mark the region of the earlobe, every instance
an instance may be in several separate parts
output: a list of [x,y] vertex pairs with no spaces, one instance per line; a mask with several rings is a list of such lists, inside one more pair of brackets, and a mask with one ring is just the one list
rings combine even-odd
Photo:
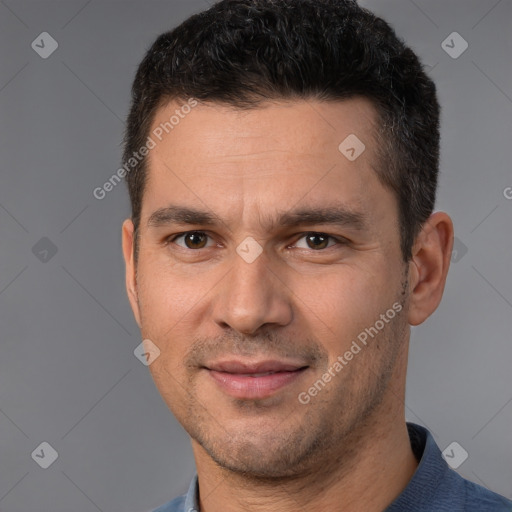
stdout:
[[126,288],[131,307],[136,321],[140,328],[140,315],[138,303],[135,262],[134,259],[134,226],[131,219],[127,219],[123,222],[122,229],[122,246],[125,265],[125,276]]
[[436,309],[441,301],[448,272],[453,244],[453,225],[449,216],[444,212],[435,212],[426,221],[421,231],[417,237],[413,248],[412,259],[410,263],[410,295],[409,324],[418,325],[425,321]]

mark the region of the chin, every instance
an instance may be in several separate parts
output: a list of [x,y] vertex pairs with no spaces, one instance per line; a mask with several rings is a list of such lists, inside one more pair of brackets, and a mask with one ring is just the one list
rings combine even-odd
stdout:
[[194,439],[217,465],[231,472],[250,478],[263,479],[289,478],[304,473],[314,462],[315,457],[318,453],[317,441],[314,436],[308,435],[304,427],[294,430],[278,430],[275,426],[271,427],[254,430],[250,432],[241,428],[236,429],[237,434],[225,431],[216,435],[212,433],[207,436],[195,435]]

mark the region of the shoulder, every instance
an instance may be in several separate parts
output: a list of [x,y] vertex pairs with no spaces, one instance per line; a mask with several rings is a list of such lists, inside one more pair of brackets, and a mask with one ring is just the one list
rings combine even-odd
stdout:
[[512,501],[484,487],[466,479],[449,467],[444,477],[435,494],[435,503],[439,505],[440,510],[444,511],[479,512],[512,512]]
[[445,465],[445,469],[442,474],[442,478],[437,489],[434,493],[436,503],[444,505],[443,511],[484,512],[512,512],[512,501],[488,489],[465,478],[446,464],[439,451],[437,455],[439,461]]
[[512,501],[477,484],[467,480],[463,479],[465,490],[465,510],[468,512],[512,512]]
[[417,512],[512,512],[512,501],[464,478],[449,466],[429,431],[419,425],[408,423],[411,446],[419,462],[416,472],[400,496],[387,508],[385,512],[409,512],[413,510]]

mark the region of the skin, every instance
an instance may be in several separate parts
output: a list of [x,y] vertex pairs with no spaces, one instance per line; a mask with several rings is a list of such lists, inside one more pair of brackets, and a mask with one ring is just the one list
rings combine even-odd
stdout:
[[[134,261],[133,223],[127,218],[122,229],[128,296],[142,336],[158,346],[162,354],[148,367],[163,399],[190,435],[199,478],[202,512],[331,510],[379,512],[386,508],[404,489],[417,467],[406,429],[404,410],[406,370],[410,325],[418,325],[434,312],[442,298],[453,242],[453,225],[445,212],[433,213],[415,241],[412,260],[405,264],[400,253],[397,198],[377,179],[374,132],[377,116],[370,101],[356,98],[340,102],[288,101],[270,103],[245,111],[214,104],[198,105],[149,153],[147,186],[144,193],[139,232],[139,257]],[[308,366],[295,380],[265,399],[242,399],[226,394],[204,366],[223,357],[294,359]],[[402,310],[305,405],[297,400],[299,393],[308,390],[350,347],[353,340],[397,302]],[[284,227],[270,221],[296,208],[323,208],[334,205],[362,215],[361,226],[301,222]],[[218,220],[212,225],[169,222],[150,227],[148,220],[155,211],[170,205],[206,210]],[[337,148],[349,134],[356,134],[367,148],[355,161],[349,161]],[[235,249],[249,236],[261,246],[263,252],[249,264]],[[157,110],[153,127],[167,120],[181,104],[173,101]],[[202,231],[206,236],[186,240],[175,236],[188,231]],[[334,238],[307,238],[311,232],[329,235]]]

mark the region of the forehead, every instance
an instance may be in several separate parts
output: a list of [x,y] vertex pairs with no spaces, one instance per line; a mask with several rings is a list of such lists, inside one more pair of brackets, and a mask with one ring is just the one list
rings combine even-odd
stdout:
[[164,146],[169,149],[179,146],[182,153],[187,154],[188,147],[183,145],[184,139],[188,139],[190,143],[201,141],[200,153],[196,156],[235,157],[237,148],[255,150],[260,146],[270,150],[282,150],[297,154],[334,149],[349,135],[354,134],[367,140],[373,136],[377,113],[372,103],[365,98],[357,97],[348,100],[327,102],[315,100],[279,101],[263,103],[250,109],[241,109],[216,103],[198,104],[194,107],[189,107],[190,101],[170,101],[156,111],[151,130],[154,137],[161,150]]
[[360,97],[337,102],[293,101],[269,103],[245,111],[219,104],[198,104],[192,108],[184,107],[188,102],[171,101],[156,112],[150,134],[156,145],[148,155],[148,173],[143,205],[143,216],[149,216],[153,210],[177,199],[190,205],[215,207],[217,214],[228,213],[240,215],[249,210],[265,214],[273,208],[286,209],[299,202],[316,206],[323,202],[340,201],[352,208],[380,210],[374,203],[379,194],[389,195],[377,179],[374,135],[377,118],[376,110],[368,100]]

